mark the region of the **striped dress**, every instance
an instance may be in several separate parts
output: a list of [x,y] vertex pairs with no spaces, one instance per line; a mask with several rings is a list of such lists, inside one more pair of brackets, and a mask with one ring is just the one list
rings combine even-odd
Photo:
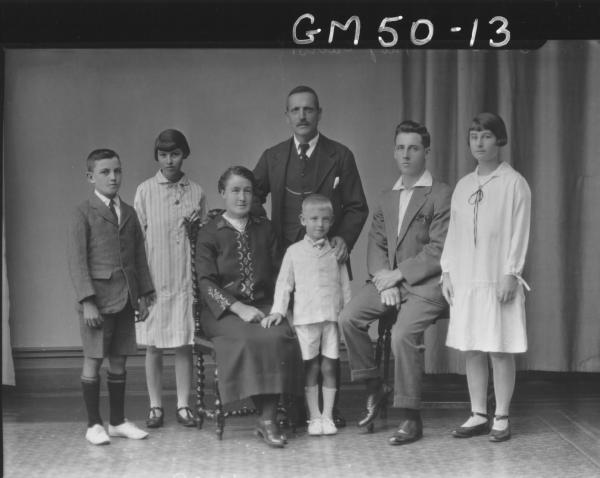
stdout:
[[156,302],[151,308],[147,320],[136,324],[137,343],[141,345],[150,345],[160,348],[169,348],[192,344],[194,339],[194,322],[192,312],[192,288],[189,244],[183,220],[197,210],[203,219],[206,215],[205,194],[199,185],[189,180],[185,175],[176,183],[169,182],[159,169],[156,175],[139,185],[135,194],[134,205],[144,232],[148,260],[156,294]]

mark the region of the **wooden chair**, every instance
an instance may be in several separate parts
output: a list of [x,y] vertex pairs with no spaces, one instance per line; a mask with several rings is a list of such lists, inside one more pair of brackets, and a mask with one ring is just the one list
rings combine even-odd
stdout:
[[[206,338],[202,329],[200,318],[202,305],[195,262],[197,237],[202,225],[200,218],[191,221],[186,219],[184,223],[190,244],[191,267],[193,294],[193,315],[195,323],[195,333],[194,350],[196,354],[196,397],[197,427],[201,430],[205,419],[214,420],[216,424],[216,434],[218,439],[222,440],[226,417],[234,416],[245,416],[255,414],[257,410],[246,406],[236,410],[224,410],[219,391],[219,378],[215,360],[214,381],[214,393],[215,397],[214,408],[207,407],[205,403],[205,373],[204,356],[209,355],[215,359],[214,347],[211,341]],[[209,218],[215,217],[221,210],[210,210]]]
[[[381,368],[383,358],[383,370],[382,377],[383,383],[388,384],[389,380],[391,348],[391,330],[397,319],[397,314],[394,308],[387,312],[378,320],[378,337],[376,342],[375,357],[376,367]],[[492,379],[491,381],[492,374],[490,369],[487,396],[487,406],[488,414],[493,413],[495,406],[495,399]],[[379,416],[383,419],[387,419],[387,404],[383,404]],[[367,432],[373,432],[374,428],[374,423],[370,423],[367,428]],[[439,320],[449,316],[449,310],[441,315]],[[491,363],[489,365],[491,370]]]
[[[397,313],[395,309],[391,309],[378,319],[378,337],[376,342],[375,357],[375,362],[378,369],[381,369],[382,361],[383,358],[383,370],[382,377],[383,383],[388,384],[389,380],[391,348],[391,330],[397,318]],[[387,419],[387,404],[384,403],[381,408],[379,414],[381,419]],[[367,431],[371,434],[374,430],[374,421],[367,426]]]

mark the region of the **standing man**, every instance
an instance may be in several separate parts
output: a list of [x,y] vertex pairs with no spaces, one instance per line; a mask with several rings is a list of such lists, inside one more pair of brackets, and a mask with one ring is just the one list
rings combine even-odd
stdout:
[[439,281],[441,273],[440,260],[449,222],[451,191],[449,186],[433,179],[425,164],[430,150],[430,135],[424,126],[412,121],[404,121],[396,127],[394,157],[401,175],[391,190],[384,191],[377,209],[374,213],[369,238],[367,257],[369,281],[342,311],[340,318],[340,326],[347,345],[352,381],[365,381],[368,395],[365,414],[359,421],[358,426],[366,426],[374,420],[393,390],[383,384],[374,360],[372,344],[368,332],[369,325],[386,313],[397,313],[397,319],[392,329],[392,351],[395,357],[393,406],[400,408],[401,424],[389,440],[390,445],[404,445],[422,438],[422,423],[420,414],[421,396],[421,380],[424,358],[423,336],[425,329],[443,315],[447,306],[442,295]]
[[[346,262],[368,216],[368,208],[353,154],[347,147],[322,135],[317,129],[322,113],[317,93],[309,86],[297,86],[288,95],[285,115],[293,133],[292,137],[268,149],[263,153],[254,170],[257,185],[253,213],[265,215],[262,205],[270,193],[272,206],[271,219],[283,253],[290,245],[302,239],[305,231],[299,219],[303,199],[314,192],[323,195],[331,200],[334,212],[334,221],[329,234],[330,242],[340,263]],[[338,427],[346,424],[335,408],[333,416]]]

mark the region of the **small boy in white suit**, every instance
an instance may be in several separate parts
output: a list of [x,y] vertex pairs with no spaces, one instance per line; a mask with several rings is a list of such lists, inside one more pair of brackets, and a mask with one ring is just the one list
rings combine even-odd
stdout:
[[[298,337],[305,366],[306,385],[305,390],[306,400],[310,415],[308,430],[309,435],[332,435],[337,433],[332,414],[337,385],[336,380],[336,362],[339,357],[339,335],[337,322],[340,311],[350,299],[350,286],[348,274],[345,264],[338,264],[334,250],[326,237],[334,220],[332,203],[327,197],[313,193],[303,200],[300,220],[306,231],[305,238],[287,248],[277,280],[271,314],[262,320],[263,327],[279,324],[287,312],[292,292],[294,294],[293,307],[293,323]],[[319,409],[319,373],[323,378],[322,385],[323,411]]]

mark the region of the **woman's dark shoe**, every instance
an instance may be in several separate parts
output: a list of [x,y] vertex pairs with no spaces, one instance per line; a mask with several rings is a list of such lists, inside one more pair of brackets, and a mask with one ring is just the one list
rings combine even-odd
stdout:
[[146,426],[149,428],[158,428],[163,426],[164,422],[164,412],[162,407],[151,407],[149,411],[149,415],[146,421]]
[[482,423],[478,425],[467,427],[462,426],[456,429],[452,430],[452,436],[456,438],[468,438],[489,433],[489,419],[487,415],[482,413],[476,412],[472,412],[470,416],[480,416],[486,418],[486,422]]
[[358,427],[365,427],[374,421],[382,407],[382,405],[386,403],[392,390],[388,385],[384,384],[374,393],[369,394],[367,398],[366,409],[363,417],[358,422]]
[[278,448],[282,448],[285,446],[285,442],[284,438],[273,420],[262,420],[258,419],[255,431],[255,435],[263,439],[266,444],[272,447]]
[[[196,426],[196,420],[192,411],[189,407],[181,407],[177,409],[176,415],[177,421],[181,424],[186,427],[192,427]],[[179,412],[184,412],[183,415]]]
[[494,442],[501,442],[509,440],[511,437],[510,423],[508,415],[501,415],[503,416],[496,415],[494,418],[497,420],[506,420],[508,421],[506,429],[501,430],[497,430],[492,427],[490,434],[489,441]]

